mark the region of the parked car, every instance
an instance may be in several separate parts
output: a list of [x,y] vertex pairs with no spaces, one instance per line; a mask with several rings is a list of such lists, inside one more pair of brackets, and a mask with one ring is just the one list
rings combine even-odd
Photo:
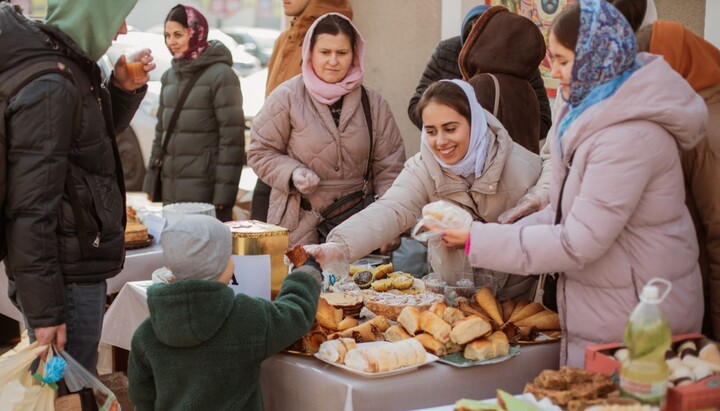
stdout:
[[243,46],[247,52],[257,57],[260,61],[263,67],[267,66],[269,60],[273,50],[274,44],[281,32],[273,29],[239,26],[235,26],[222,29],[225,33],[232,37],[237,43]]
[[[117,137],[121,160],[125,174],[125,183],[128,191],[140,191],[142,186],[150,156],[155,133],[155,126],[157,122],[157,111],[159,106],[162,74],[171,67],[172,56],[167,49],[162,34],[133,31],[118,38],[103,57],[98,62],[105,77],[109,76],[112,71],[115,62],[123,53],[128,48],[146,47],[151,49],[156,67],[150,74],[150,79],[147,92],[128,128]],[[267,71],[263,69],[245,77],[240,77],[243,100],[243,108],[245,115],[245,121],[248,126],[263,103]]]
[[[260,60],[256,57],[248,52],[230,36],[218,29],[214,28],[210,28],[208,34],[208,40],[217,40],[221,42],[231,51],[233,59],[233,68],[240,78],[246,76],[258,71],[262,68]],[[161,25],[156,25],[146,30],[147,33],[156,33],[160,35],[164,35],[164,27]]]

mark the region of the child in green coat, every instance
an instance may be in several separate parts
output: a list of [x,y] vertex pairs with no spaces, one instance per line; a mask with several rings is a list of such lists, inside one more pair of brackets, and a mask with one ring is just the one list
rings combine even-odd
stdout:
[[227,285],[232,276],[234,267],[231,256],[232,243],[231,234],[227,226],[208,216],[187,216],[164,229],[161,239],[166,265],[177,279],[174,283],[153,285],[148,289],[147,298],[150,315],[139,327],[133,336],[129,364],[129,394],[137,410],[263,410],[260,386],[260,365],[263,360],[287,347],[309,331],[315,318],[321,277],[315,260],[296,269],[286,278],[275,302],[235,293]]

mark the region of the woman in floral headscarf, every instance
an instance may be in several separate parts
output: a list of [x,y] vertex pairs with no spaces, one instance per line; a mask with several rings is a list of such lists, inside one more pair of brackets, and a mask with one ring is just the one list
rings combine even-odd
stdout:
[[561,95],[566,102],[559,113],[559,126],[551,137],[553,169],[549,207],[511,225],[473,223],[470,230],[444,231],[445,241],[450,246],[466,245],[471,265],[518,274],[561,272],[557,290],[557,301],[563,335],[560,363],[583,367],[585,346],[620,341],[629,315],[638,303],[637,294],[650,279],[657,277],[672,281],[672,290],[661,305],[674,333],[700,332],[702,313],[702,285],[697,261],[698,247],[690,215],[684,204],[684,186],[678,148],[690,148],[697,143],[707,122],[707,112],[703,100],[662,58],[643,53],[636,56],[637,46],[631,27],[615,8],[603,0],[582,0],[558,16],[551,29],[549,48],[553,58],[552,76],[559,79]]
[[[208,25],[203,15],[192,6],[176,5],[169,13],[165,22],[165,42],[173,58],[172,67],[163,74],[156,134],[144,186],[146,192],[151,193],[158,172],[162,174],[161,199],[162,203],[189,202],[200,202],[215,204],[217,217],[224,222],[231,219],[244,157],[244,117],[242,109],[242,97],[239,80],[232,68],[231,52],[219,40],[207,41]],[[166,132],[181,95],[194,75],[199,75],[188,95],[171,136]],[[166,150],[162,150],[163,141],[169,138]]]

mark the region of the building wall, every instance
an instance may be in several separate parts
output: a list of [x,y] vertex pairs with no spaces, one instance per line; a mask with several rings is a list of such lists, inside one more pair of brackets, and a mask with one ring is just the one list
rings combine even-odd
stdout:
[[407,114],[408,103],[415,89],[427,62],[435,47],[440,40],[441,2],[436,0],[415,0],[411,2],[400,0],[351,0],[354,16],[353,21],[366,42],[364,63],[365,67],[365,83],[371,87],[379,90],[388,102],[390,106],[405,142],[406,152],[409,156],[418,152],[420,145],[420,132],[410,121]]
[[[703,36],[705,32],[705,16],[706,0],[655,0],[659,19],[665,20],[680,21],[692,31],[699,36]],[[716,2],[718,0],[709,0]]]

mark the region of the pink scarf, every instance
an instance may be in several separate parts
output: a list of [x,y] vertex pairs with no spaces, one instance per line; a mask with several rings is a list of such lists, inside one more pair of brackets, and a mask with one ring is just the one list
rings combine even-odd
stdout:
[[186,12],[188,25],[189,37],[188,49],[186,50],[181,58],[185,60],[196,60],[205,51],[208,46],[207,36],[209,31],[207,22],[204,16],[196,9],[190,6],[182,5]]
[[310,44],[312,35],[318,23],[327,16],[334,15],[341,17],[346,20],[352,25],[351,21],[341,14],[337,13],[327,13],[317,19],[307,31],[302,46],[302,73],[305,86],[310,94],[320,103],[329,105],[334,103],[357,87],[362,83],[364,72],[362,61],[364,53],[364,40],[353,24],[353,28],[356,33],[356,42],[354,50],[353,62],[345,77],[340,82],[332,84],[321,80],[316,74],[312,66]]

